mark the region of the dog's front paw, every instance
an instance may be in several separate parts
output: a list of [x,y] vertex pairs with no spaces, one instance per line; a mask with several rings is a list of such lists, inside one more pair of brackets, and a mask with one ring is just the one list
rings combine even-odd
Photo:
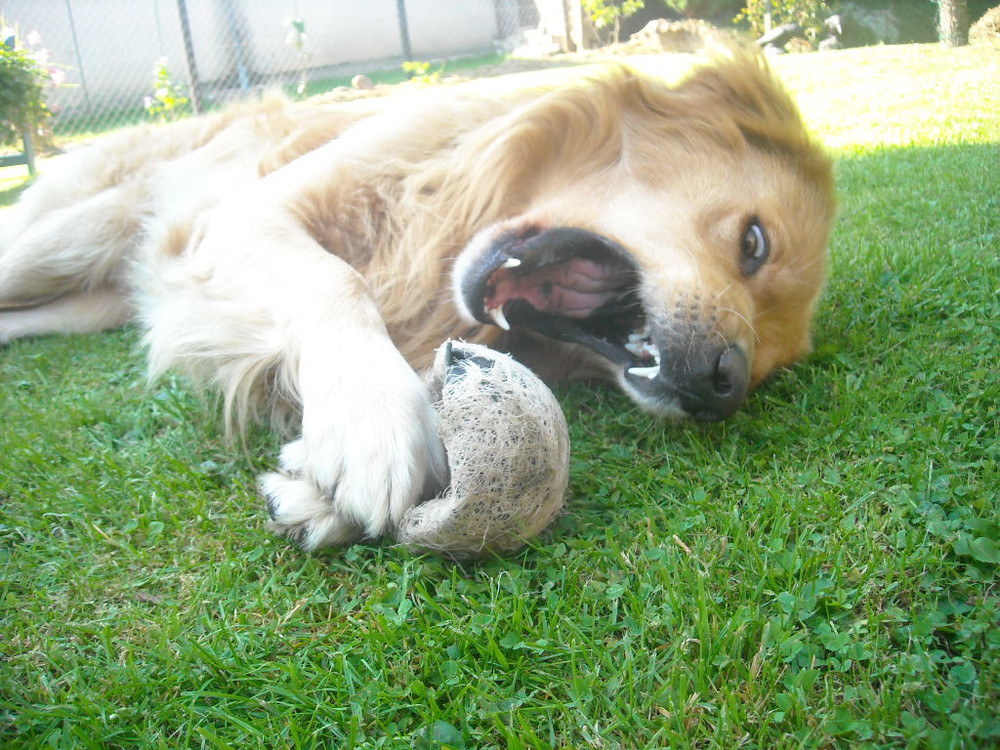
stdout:
[[439,490],[444,484],[446,461],[436,419],[425,384],[408,368],[389,377],[384,374],[329,393],[322,408],[317,398],[305,401],[302,438],[286,445],[281,452],[280,471],[263,475],[260,483],[272,520],[271,528],[295,541],[305,549],[350,544],[364,537],[376,538],[396,528],[409,508]]
[[269,527],[274,532],[287,537],[307,551],[329,546],[345,546],[357,541],[362,535],[359,527],[339,512],[330,497],[324,495],[318,487],[309,481],[284,473],[272,472],[261,476],[259,480],[260,490],[264,497],[271,520]]

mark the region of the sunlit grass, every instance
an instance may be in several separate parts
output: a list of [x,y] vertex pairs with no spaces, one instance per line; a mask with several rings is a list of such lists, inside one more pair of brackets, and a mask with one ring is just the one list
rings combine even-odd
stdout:
[[1000,604],[997,597],[1000,388],[996,352],[1000,350],[1000,58],[994,48],[944,50],[929,46],[875,48],[779,59],[774,64],[802,104],[806,120],[837,156],[842,209],[832,247],[832,279],[817,323],[815,355],[758,390],[746,411],[721,426],[665,425],[648,418],[613,390],[561,389],[573,439],[571,505],[549,534],[517,558],[464,569],[389,546],[359,546],[341,553],[306,556],[267,533],[253,475],[271,462],[278,446],[264,432],[251,437],[245,454],[226,446],[217,428],[216,407],[176,377],[146,388],[135,332],[18,342],[0,352],[0,739],[2,747],[219,748],[229,747],[494,748],[986,748],[1000,743]]
[[828,147],[845,152],[862,152],[876,148],[976,143],[998,143],[1000,139],[1000,88],[991,84],[1000,76],[1000,46],[979,46],[947,50],[935,44],[875,47],[812,55],[784,56],[774,63],[798,99],[808,121],[816,123]]

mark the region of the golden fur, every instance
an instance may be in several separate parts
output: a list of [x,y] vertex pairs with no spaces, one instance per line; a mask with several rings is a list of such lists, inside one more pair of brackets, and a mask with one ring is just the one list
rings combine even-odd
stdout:
[[[421,372],[445,338],[458,337],[510,350],[549,379],[602,378],[616,382],[645,409],[669,416],[725,417],[741,404],[747,389],[809,348],[809,323],[825,274],[825,248],[834,211],[830,162],[806,135],[796,109],[758,57],[735,51],[698,69],[674,88],[621,67],[572,85],[483,93],[466,86],[335,107],[297,107],[275,100],[163,128],[128,131],[63,158],[9,211],[0,214],[0,342],[29,334],[99,330],[137,317],[145,329],[151,373],[178,366],[221,389],[230,421],[239,426],[263,409],[296,438],[282,452],[281,469],[261,480],[275,527],[310,548],[386,533],[447,471]],[[510,332],[486,323],[514,316]]]

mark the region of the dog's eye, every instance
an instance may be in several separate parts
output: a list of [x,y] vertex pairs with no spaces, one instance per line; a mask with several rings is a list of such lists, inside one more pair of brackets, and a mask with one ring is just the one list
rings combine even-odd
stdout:
[[760,223],[755,218],[748,225],[742,241],[740,265],[744,274],[748,276],[753,275],[767,260],[769,253],[767,237]]

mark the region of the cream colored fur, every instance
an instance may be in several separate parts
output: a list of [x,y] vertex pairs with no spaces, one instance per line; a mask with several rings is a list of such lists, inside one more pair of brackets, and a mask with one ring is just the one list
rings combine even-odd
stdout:
[[[620,69],[572,85],[486,94],[462,86],[348,107],[296,107],[275,100],[209,118],[120,134],[66,156],[50,168],[14,209],[0,213],[0,342],[27,335],[101,330],[135,316],[144,328],[151,374],[178,367],[220,389],[231,426],[264,414],[291,434],[277,471],[261,479],[275,526],[308,549],[382,535],[394,528],[408,508],[440,487],[447,470],[422,371],[448,336],[510,347],[546,376],[564,378],[599,376],[616,380],[643,406],[670,415],[671,407],[653,404],[609,363],[576,345],[511,338],[472,319],[453,296],[449,282],[497,232],[531,226],[578,227],[612,239],[626,248],[642,271],[641,293],[650,320],[699,320],[696,330],[737,343],[750,354],[752,382],[795,359],[809,344],[809,321],[825,274],[824,250],[833,213],[830,164],[807,138],[794,107],[758,59],[736,52],[674,88]],[[765,216],[774,243],[774,261],[752,279],[741,277],[731,249],[748,214]]]

